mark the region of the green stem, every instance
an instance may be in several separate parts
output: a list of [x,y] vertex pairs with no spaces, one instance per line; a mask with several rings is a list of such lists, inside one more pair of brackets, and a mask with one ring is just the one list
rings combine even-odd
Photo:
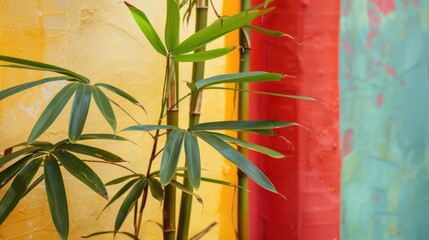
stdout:
[[[243,173],[240,169],[237,169],[238,185],[243,188],[238,188],[238,215],[237,219],[238,231],[238,236],[240,240],[249,240],[249,226],[248,217],[249,219],[248,211],[249,207],[247,191],[244,189],[248,189],[248,179],[247,175]],[[240,72],[246,72],[250,70],[250,31],[246,28],[242,28],[240,31],[240,44],[243,48],[240,57]],[[245,90],[249,90],[249,83],[240,83],[239,86],[240,89],[244,89],[245,91],[239,92],[238,103],[238,120],[248,120],[249,110],[249,93]],[[241,0],[241,10],[243,11],[246,9],[250,8],[250,0]],[[238,132],[238,138],[245,141],[248,141],[248,134],[244,132]],[[238,149],[243,155],[248,156],[248,150],[244,148],[239,147]]]
[[[179,220],[177,240],[185,240],[189,239],[189,234],[190,220],[192,205],[192,196],[182,192]],[[199,123],[201,103],[202,97],[202,92],[194,92],[191,94],[190,107],[190,111],[189,126],[191,126]],[[208,0],[197,0],[196,9],[196,33],[207,26]],[[193,83],[204,78],[204,74],[205,62],[194,62],[193,65],[192,81]],[[192,189],[192,186],[188,178],[184,178],[184,186],[188,189]],[[194,52],[204,51],[206,47],[201,47]],[[186,171],[184,175],[187,175]]]

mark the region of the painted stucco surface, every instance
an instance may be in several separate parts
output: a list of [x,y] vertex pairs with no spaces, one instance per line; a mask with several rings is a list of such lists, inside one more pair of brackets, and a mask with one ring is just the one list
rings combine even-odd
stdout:
[[427,103],[429,98],[429,0],[342,0],[342,13],[340,47],[341,111],[341,126],[343,161],[342,182],[342,239],[352,240],[381,239],[426,239],[429,234],[427,219],[429,212],[429,193],[426,189],[429,185],[429,136]]
[[[161,91],[164,59],[151,48],[124,5],[119,1],[100,1],[39,0],[23,1],[0,0],[0,54],[42,61],[66,67],[87,76],[94,82],[105,82],[122,88],[138,99],[148,111],[148,116],[126,102],[116,98],[116,100],[135,116],[139,122],[154,124],[158,115],[160,96],[156,93]],[[28,90],[0,102],[0,150],[25,140],[44,107],[63,85],[59,82]],[[82,235],[98,231],[112,230],[119,204],[115,204],[104,212],[101,218],[96,219],[106,202],[88,189],[82,184],[63,171],[69,202],[69,208],[71,220],[70,239],[78,239]],[[43,185],[28,195],[5,222],[0,227],[0,239],[58,239],[55,230],[51,222]],[[193,210],[191,236],[215,222],[219,225],[209,232],[205,239],[231,238],[233,234],[230,227],[228,232],[224,232],[222,225],[231,223],[231,208],[223,202],[231,199],[231,191],[225,192],[219,185],[203,184],[197,193],[204,199],[204,207],[196,203]],[[151,143],[149,139],[140,133],[121,134],[135,141],[139,145],[106,142],[100,143],[92,142],[94,146],[104,147],[130,161],[128,167],[136,169],[146,169],[148,152],[145,147]],[[236,171],[223,161],[222,157],[206,146],[202,146],[204,175],[211,178],[226,179],[227,174]],[[202,121],[213,121],[223,119],[225,101],[224,92],[211,91],[204,94]],[[0,69],[0,89],[5,89],[21,83],[39,79],[48,75],[32,71]],[[151,9],[146,13],[159,33],[163,32],[165,19],[165,0],[153,4],[152,1],[128,1],[142,9]],[[69,116],[67,108],[41,140],[58,141],[65,138]],[[84,132],[109,132],[110,128],[93,104]],[[102,180],[106,182],[123,174],[128,174],[120,169],[92,164],[92,168],[101,175]],[[143,221],[151,220],[161,222],[161,204],[156,201],[149,201]],[[154,223],[148,223],[143,226],[142,235],[143,239],[161,239],[162,231]],[[208,76],[224,72],[226,62],[222,59],[210,61],[206,70]],[[135,124],[130,118],[118,111],[117,116],[120,129]],[[190,64],[183,64],[182,77],[183,90],[187,89],[184,81],[189,81]],[[188,108],[187,104],[181,104],[181,125],[186,128]],[[192,21],[189,26],[181,31],[184,37],[192,32],[194,24]],[[224,41],[216,41],[209,48],[223,47]],[[119,189],[111,186],[108,190],[110,197]],[[132,223],[126,222],[123,228],[130,231]],[[213,2],[220,10],[222,1],[218,0]],[[213,12],[210,12],[210,22],[214,20]],[[97,239],[111,239],[111,236],[104,236]],[[123,239],[119,236],[115,239]]]

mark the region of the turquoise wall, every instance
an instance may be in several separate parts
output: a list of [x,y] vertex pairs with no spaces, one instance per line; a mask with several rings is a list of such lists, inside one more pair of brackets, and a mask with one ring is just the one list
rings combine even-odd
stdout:
[[342,0],[341,34],[340,47],[341,129],[343,162],[342,181],[342,239],[351,240],[402,239],[406,240],[429,239],[429,126],[429,33],[429,0]]

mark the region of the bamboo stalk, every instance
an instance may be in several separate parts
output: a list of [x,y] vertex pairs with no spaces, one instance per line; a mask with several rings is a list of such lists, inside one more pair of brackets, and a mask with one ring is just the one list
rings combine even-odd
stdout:
[[[238,236],[239,240],[249,240],[249,213],[248,215],[249,204],[248,195],[246,189],[248,189],[248,179],[247,175],[243,173],[239,168],[237,170],[238,185],[242,187],[238,189],[238,202],[237,204],[238,208],[237,212],[238,216],[237,218]],[[244,48],[240,55],[240,72],[246,72],[250,70],[250,31],[246,28],[242,28],[240,31],[240,45]],[[249,93],[245,91],[238,93],[238,120],[248,120],[249,110]],[[241,0],[241,10],[243,11],[251,7],[250,0]],[[248,134],[244,132],[238,132],[238,138],[245,141],[248,141]],[[249,90],[249,83],[240,83],[239,86],[240,89]],[[238,149],[243,155],[248,156],[248,150],[244,148],[239,147]]]
[[[185,240],[189,239],[189,234],[190,220],[192,205],[192,196],[183,192],[182,194],[179,219],[178,228],[177,240]],[[191,94],[190,107],[190,111],[189,126],[191,126],[199,123],[199,120],[201,112],[201,108],[202,92],[195,92]],[[197,32],[206,27],[207,26],[208,4],[208,0],[197,0],[196,7],[196,24],[195,31]],[[192,78],[192,82],[196,83],[195,82],[204,78],[204,74],[205,62],[193,62]],[[192,189],[192,186],[188,178],[184,178],[184,186],[189,189]],[[195,52],[205,51],[205,46],[196,50]],[[185,175],[187,174],[185,171]]]

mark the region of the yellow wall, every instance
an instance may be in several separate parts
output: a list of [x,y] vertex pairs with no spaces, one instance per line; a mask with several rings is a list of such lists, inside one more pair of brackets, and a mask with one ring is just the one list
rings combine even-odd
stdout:
[[[24,1],[2,0],[0,4],[0,54],[32,59],[62,66],[76,71],[88,77],[94,82],[105,82],[122,88],[129,92],[144,104],[149,113],[147,118],[141,111],[121,100],[118,101],[142,123],[154,123],[158,114],[164,59],[151,49],[126,8],[120,1],[111,0],[97,1],[75,0],[32,0]],[[52,83],[16,95],[0,102],[0,149],[25,141],[31,128],[46,105],[63,84],[59,83]],[[81,236],[96,231],[112,230],[118,204],[106,210],[100,219],[96,219],[106,202],[63,171],[68,196],[71,221],[70,239],[77,239]],[[0,228],[0,239],[57,239],[54,227],[51,222],[43,186],[41,185],[25,198]],[[192,220],[191,236],[214,222],[220,223],[204,239],[233,239],[231,220],[231,203],[225,203],[231,200],[232,191],[214,184],[203,184],[198,193],[204,200],[204,207],[195,203]],[[137,142],[139,146],[126,143],[92,143],[105,148],[129,160],[128,166],[143,172],[147,163],[149,139],[145,135],[137,133],[128,133],[124,135]],[[225,179],[236,171],[209,147],[203,145],[203,176]],[[225,93],[212,91],[204,94],[202,122],[224,119]],[[0,69],[0,90],[25,82],[38,79],[47,75],[42,73],[23,70]],[[163,32],[165,1],[128,1],[141,9],[150,9],[146,13],[159,32]],[[64,112],[47,133],[42,136],[42,140],[57,141],[65,138],[69,114]],[[84,132],[109,132],[109,127],[97,111],[92,111]],[[105,182],[126,173],[116,168],[107,166],[91,165],[100,175]],[[146,210],[145,220],[161,221],[161,208],[159,202],[150,201]],[[162,234],[159,228],[150,222],[142,230],[142,239],[160,239]],[[223,72],[225,68],[225,59],[208,61],[206,71],[208,76]],[[119,123],[118,129],[134,124],[132,120],[117,111]],[[181,73],[183,81],[189,80],[189,65],[184,64]],[[183,104],[181,115],[182,126],[186,127],[187,104]],[[193,22],[182,30],[183,38],[193,30]],[[223,47],[224,41],[217,41],[209,47]],[[125,223],[123,230],[131,231],[131,223]],[[109,194],[113,195],[118,188],[108,188]],[[215,5],[221,10],[221,0],[216,0]],[[96,239],[111,239],[110,235]],[[215,18],[210,11],[211,22]],[[184,82],[182,90],[187,90]]]

